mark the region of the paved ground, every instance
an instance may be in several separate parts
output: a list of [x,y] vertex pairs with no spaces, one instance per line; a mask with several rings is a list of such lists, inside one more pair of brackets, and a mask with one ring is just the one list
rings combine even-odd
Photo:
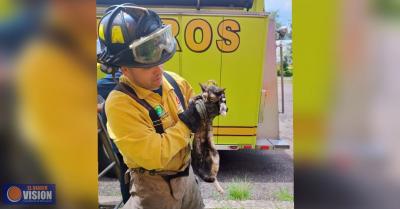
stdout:
[[[289,195],[293,195],[293,154],[292,150],[293,140],[293,127],[292,118],[293,114],[292,83],[292,79],[285,79],[284,86],[285,98],[285,110],[284,114],[280,114],[280,137],[287,140],[291,143],[291,149],[283,151],[253,151],[249,150],[239,151],[228,151],[220,152],[221,160],[221,165],[218,177],[222,187],[227,191],[229,186],[234,182],[248,182],[250,185],[250,196],[248,201],[229,201],[228,195],[222,196],[218,194],[212,185],[204,182],[200,182],[201,191],[207,208],[288,208],[293,208],[293,201],[284,201],[279,197],[279,193],[283,191]],[[118,182],[116,179],[104,178],[99,181],[99,200],[101,204],[114,204],[120,200]],[[280,96],[280,79],[278,79],[278,93]]]
[[[284,113],[279,114],[279,129],[280,137],[289,141],[290,143],[290,149],[285,152],[289,154],[293,159],[293,109],[292,78],[284,78],[284,105],[285,103],[284,109]],[[281,89],[280,85],[281,81],[279,76],[278,81],[278,92],[279,110],[281,113]]]

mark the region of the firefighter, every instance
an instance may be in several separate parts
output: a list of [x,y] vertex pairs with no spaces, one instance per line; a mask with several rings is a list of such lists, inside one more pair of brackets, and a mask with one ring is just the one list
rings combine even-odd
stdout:
[[127,178],[130,182],[130,198],[123,208],[164,209],[176,209],[180,208],[189,209],[205,208],[203,202],[197,181],[190,166],[190,135],[198,130],[200,123],[199,112],[206,111],[200,107],[196,109],[195,105],[188,105],[188,101],[193,95],[193,89],[185,79],[171,72],[165,72],[162,64],[169,60],[174,54],[176,50],[176,43],[171,31],[171,27],[162,23],[160,18],[154,11],[131,4],[123,4],[108,8],[99,23],[98,34],[98,39],[100,47],[97,53],[98,62],[121,70],[122,75],[117,86],[109,95],[105,104],[105,110],[108,121],[108,130],[123,157],[124,161],[128,167]]

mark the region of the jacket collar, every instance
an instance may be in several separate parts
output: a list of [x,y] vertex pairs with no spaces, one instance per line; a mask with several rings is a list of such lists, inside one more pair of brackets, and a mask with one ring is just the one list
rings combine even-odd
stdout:
[[[145,99],[149,96],[153,94],[158,94],[150,90],[146,89],[139,86],[130,81],[126,76],[122,75],[119,79],[120,82],[127,84],[132,88],[133,88],[137,95],[140,99]],[[166,79],[163,74],[163,83],[162,81],[163,92],[169,92],[174,89],[172,86]]]

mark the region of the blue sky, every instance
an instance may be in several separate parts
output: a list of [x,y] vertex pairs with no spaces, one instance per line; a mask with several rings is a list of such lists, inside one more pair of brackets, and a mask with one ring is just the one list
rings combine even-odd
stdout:
[[282,23],[283,25],[287,25],[287,24],[292,22],[292,0],[264,0],[265,4],[265,8],[267,12],[269,12],[277,10],[279,11],[279,16],[278,21]]

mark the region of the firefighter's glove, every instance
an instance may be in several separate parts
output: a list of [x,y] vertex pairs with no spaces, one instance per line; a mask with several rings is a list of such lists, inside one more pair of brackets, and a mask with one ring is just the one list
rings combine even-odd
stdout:
[[185,111],[178,115],[181,121],[185,123],[190,130],[195,134],[198,130],[200,126],[201,120],[205,117],[206,111],[204,103],[202,100],[197,100],[195,101],[190,103],[188,108]]

